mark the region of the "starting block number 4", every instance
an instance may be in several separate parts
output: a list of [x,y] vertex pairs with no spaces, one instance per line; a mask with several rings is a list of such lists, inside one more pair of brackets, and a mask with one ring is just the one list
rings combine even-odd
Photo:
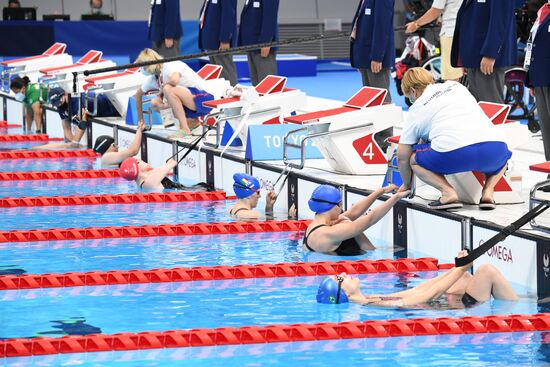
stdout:
[[353,144],[354,149],[364,162],[368,164],[387,164],[386,158],[383,152],[376,142],[373,139],[373,134],[370,134],[354,141]]

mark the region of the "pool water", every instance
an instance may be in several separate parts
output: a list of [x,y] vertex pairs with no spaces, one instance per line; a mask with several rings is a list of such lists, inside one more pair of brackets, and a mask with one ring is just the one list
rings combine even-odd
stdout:
[[0,275],[21,274],[53,273],[143,269],[204,266],[274,263],[303,262],[392,258],[393,248],[381,248],[359,256],[337,257],[324,254],[315,254],[303,249],[302,244],[303,232],[294,232],[253,233],[247,234],[162,237],[126,238],[69,241],[0,243],[0,251],[3,255],[0,264]]
[[29,367],[33,366],[50,367],[77,365],[83,367],[109,366],[114,367],[170,367],[175,366],[200,367],[255,366],[287,367],[292,366],[346,367],[351,366],[410,366],[414,367],[435,366],[471,366],[475,367],[512,366],[547,366],[550,362],[550,332],[521,332],[519,333],[500,333],[379,338],[257,344],[180,348],[172,348],[117,352],[85,353],[13,358],[4,361],[3,366]]
[[67,196],[76,195],[107,194],[111,194],[134,193],[139,192],[137,185],[133,182],[127,181],[120,178],[98,178],[94,179],[65,179],[43,180],[0,181],[0,197],[48,196],[56,196],[60,195]]
[[0,142],[0,152],[3,151],[21,150],[25,150],[42,145],[49,143],[46,141],[26,141],[24,142]]
[[99,160],[95,158],[42,158],[40,159],[6,159],[1,161],[0,168],[0,172],[12,172],[19,171],[17,172],[44,171],[73,170],[85,170],[100,169],[101,167]]
[[[467,309],[393,309],[378,307],[365,307],[354,304],[330,305],[316,303],[315,297],[319,283],[325,277],[292,277],[288,278],[267,278],[188,282],[136,284],[109,286],[62,288],[4,291],[0,293],[0,301],[2,305],[0,338],[47,336],[55,337],[73,333],[77,334],[155,331],[202,328],[235,327],[258,325],[399,319],[401,318],[481,316],[499,314],[532,314],[537,312],[537,304],[528,298],[519,302],[492,301]],[[424,279],[435,277],[436,271],[416,274],[409,273],[391,274],[372,274],[359,276],[365,293],[390,293],[417,285]],[[72,320],[80,320],[77,328]]]
[[229,210],[235,202],[223,200],[219,201],[172,202],[160,203],[119,204],[99,205],[61,206],[25,207],[6,208],[2,210],[2,230],[8,230],[89,227],[148,225],[187,223],[207,223],[233,220],[229,215]]

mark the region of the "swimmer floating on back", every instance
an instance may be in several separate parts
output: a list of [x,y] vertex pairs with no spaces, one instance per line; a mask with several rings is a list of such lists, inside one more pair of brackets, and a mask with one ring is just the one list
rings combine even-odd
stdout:
[[[491,296],[498,300],[517,301],[518,297],[508,282],[496,268],[489,264],[482,264],[472,276],[468,271],[473,264],[470,263],[461,267],[455,267],[438,276],[410,289],[389,294],[379,294],[365,295],[361,292],[359,279],[343,273],[338,275],[325,278],[318,287],[317,302],[322,303],[335,304],[352,302],[357,304],[391,307],[405,307],[422,304],[437,299],[445,294],[460,299],[465,307],[470,307],[476,304],[490,300]],[[457,257],[463,257],[467,255],[467,251],[460,251]]]
[[398,200],[408,195],[408,191],[400,192],[394,195],[365,215],[364,214],[379,196],[397,190],[397,186],[393,185],[378,189],[368,196],[360,200],[347,211],[342,212],[341,205],[341,196],[338,189],[330,185],[320,185],[313,192],[308,204],[310,208],[315,214],[315,218],[307,228],[303,242],[304,246],[311,251],[330,253],[334,253],[338,255],[356,255],[375,248],[363,232],[381,219],[393,206]]

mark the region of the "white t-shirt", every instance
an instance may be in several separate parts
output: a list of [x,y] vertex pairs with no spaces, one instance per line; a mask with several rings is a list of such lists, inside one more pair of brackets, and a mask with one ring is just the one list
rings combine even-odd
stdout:
[[461,5],[463,0],[434,0],[431,7],[438,9],[443,10],[442,14],[441,19],[442,26],[440,32],[440,36],[444,36],[453,37],[454,31],[458,11]]
[[432,149],[438,152],[446,152],[481,142],[494,141],[505,141],[502,131],[493,125],[493,124],[478,105],[475,99],[462,84],[452,81],[428,85],[422,95],[409,109],[406,119],[404,130],[400,138],[400,143],[410,145],[417,144],[421,138],[425,142],[430,142]]
[[[212,94],[207,82],[199,76],[196,72],[183,62],[179,61],[175,61],[162,64],[162,70],[161,72],[160,83],[163,83],[169,80],[171,75],[178,72],[180,75],[180,79],[178,85],[188,87],[192,87]],[[155,89],[160,89],[159,80],[154,76],[146,78],[142,85],[142,91],[145,92]]]

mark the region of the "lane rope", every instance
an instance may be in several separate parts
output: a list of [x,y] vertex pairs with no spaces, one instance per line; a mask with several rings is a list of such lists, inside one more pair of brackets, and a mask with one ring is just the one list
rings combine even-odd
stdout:
[[0,231],[0,242],[28,242],[74,240],[109,238],[127,238],[161,236],[174,236],[220,234],[250,233],[265,232],[278,232],[301,231],[305,230],[311,221],[307,220],[283,220],[281,221],[246,222],[230,222],[183,224],[171,224],[128,226],[95,227],[79,228],[65,228],[43,229],[20,230]]
[[346,260],[335,262],[327,262],[263,264],[224,266],[208,266],[171,268],[144,270],[120,270],[60,273],[13,275],[0,276],[0,290],[54,288],[132,284],[223,280],[261,278],[292,277],[327,275],[332,275],[344,272],[351,274],[391,273],[402,272],[439,271],[437,258],[420,258],[418,259],[377,260],[360,260],[356,261]]
[[118,170],[100,169],[96,170],[70,170],[48,171],[11,172],[0,172],[0,181],[30,180],[42,180],[65,179],[84,179],[107,178],[116,178],[120,177]]
[[355,321],[337,323],[295,324],[282,324],[278,325],[208,328],[186,330],[150,331],[136,333],[96,334],[84,336],[44,337],[31,339],[17,338],[0,341],[0,357],[17,357],[37,355],[50,355],[64,353],[76,353],[114,351],[124,351],[163,348],[180,348],[205,346],[251,344],[368,338],[379,338],[455,334],[550,331],[550,314],[520,315],[519,314],[498,316],[469,316],[460,318],[456,317]]
[[159,193],[116,194],[112,194],[72,196],[46,196],[22,197],[0,198],[0,207],[6,208],[44,206],[67,206],[90,205],[119,204],[128,204],[158,202],[174,202],[197,201],[209,201],[228,200],[225,191],[213,191],[211,192],[181,192]]
[[34,159],[57,158],[94,158],[99,157],[99,154],[90,149],[84,150],[47,150],[43,151],[37,150],[26,150],[6,151],[0,152],[0,160],[11,159]]

